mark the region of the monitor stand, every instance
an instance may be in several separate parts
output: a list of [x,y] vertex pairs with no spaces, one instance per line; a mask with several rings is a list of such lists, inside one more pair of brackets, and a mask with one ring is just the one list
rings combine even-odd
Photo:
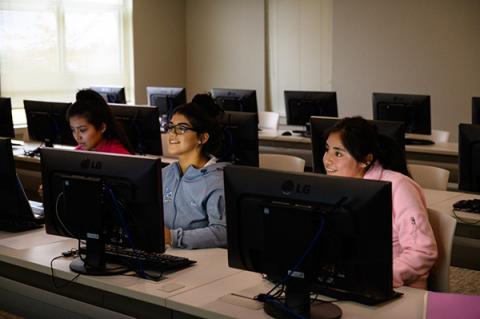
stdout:
[[425,139],[409,138],[405,138],[405,144],[408,145],[431,145],[435,144],[434,141]]

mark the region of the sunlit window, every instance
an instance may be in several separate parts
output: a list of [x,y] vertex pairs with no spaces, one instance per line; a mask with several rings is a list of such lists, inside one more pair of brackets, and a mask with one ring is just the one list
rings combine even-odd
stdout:
[[108,85],[125,86],[128,99],[133,91],[131,85],[131,0],[0,0],[0,96],[11,97],[15,108],[23,108],[23,99],[33,99],[57,101],[72,101],[78,89],[95,85]]

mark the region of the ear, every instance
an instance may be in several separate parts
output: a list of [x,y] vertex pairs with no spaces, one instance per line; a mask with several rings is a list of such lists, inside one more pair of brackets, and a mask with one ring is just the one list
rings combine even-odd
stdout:
[[100,130],[102,134],[106,131],[107,127],[108,126],[104,123],[103,122],[100,128]]
[[373,153],[372,155],[371,153],[366,156],[364,161],[360,164],[361,166],[361,167],[365,168],[369,166],[372,163],[373,159]]
[[199,139],[198,143],[200,144],[204,144],[208,141],[209,137],[209,134],[207,133],[203,133],[199,134]]

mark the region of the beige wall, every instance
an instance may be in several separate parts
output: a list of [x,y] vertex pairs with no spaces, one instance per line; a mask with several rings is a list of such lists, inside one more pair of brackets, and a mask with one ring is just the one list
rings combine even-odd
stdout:
[[146,86],[185,86],[186,75],[185,22],[185,0],[133,0],[133,9],[134,76],[135,94],[135,103],[140,104],[146,104]]
[[357,114],[372,118],[371,94],[373,91],[430,94],[432,107],[432,128],[450,130],[452,142],[457,140],[458,122],[470,122],[471,96],[480,95],[480,42],[478,38],[480,34],[480,1],[470,0],[424,0],[420,1],[370,0],[334,0],[333,34],[333,89],[337,91],[340,116]]
[[265,77],[264,0],[186,0],[186,65],[187,73],[186,78],[187,94],[190,99],[194,94],[207,91],[215,87],[247,89],[256,89],[259,109],[264,108]]

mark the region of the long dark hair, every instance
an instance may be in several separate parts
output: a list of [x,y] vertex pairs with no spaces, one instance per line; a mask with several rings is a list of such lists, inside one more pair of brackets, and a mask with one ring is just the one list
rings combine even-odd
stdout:
[[105,123],[106,129],[102,136],[107,140],[117,139],[131,154],[135,154],[122,128],[112,115],[110,108],[107,103],[100,94],[90,89],[82,89],[77,92],[76,96],[76,100],[68,109],[66,113],[66,118],[68,122],[71,117],[77,116],[85,118],[87,122],[94,126],[97,130],[101,129],[103,123],[104,125]]
[[383,168],[396,171],[408,176],[410,176],[407,167],[405,153],[395,140],[387,136],[379,134],[376,126],[371,124],[361,117],[347,117],[338,122],[332,127],[325,132],[324,139],[326,140],[331,133],[339,133],[341,141],[347,150],[357,162],[364,162],[369,153],[373,155],[373,159],[367,167],[367,171],[376,160],[380,163]]
[[223,109],[217,104],[214,101],[210,94],[196,94],[192,100],[192,102],[181,105],[177,107],[173,110],[172,116],[175,114],[180,114],[186,117],[192,126],[198,134],[207,133],[209,134],[209,138],[203,146],[201,151],[203,155],[207,157],[212,156],[218,156],[223,142],[223,132],[218,121],[219,116],[223,113]]

